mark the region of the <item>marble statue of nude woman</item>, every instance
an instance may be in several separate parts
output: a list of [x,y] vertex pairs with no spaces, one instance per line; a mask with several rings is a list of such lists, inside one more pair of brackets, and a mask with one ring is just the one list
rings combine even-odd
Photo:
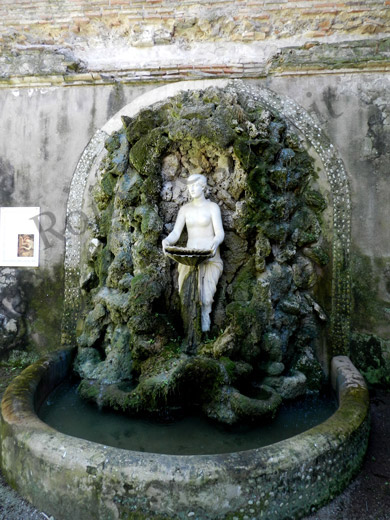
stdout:
[[[205,189],[207,185],[207,180],[205,176],[200,174],[193,174],[186,181],[191,201],[180,208],[173,230],[162,242],[164,254],[166,246],[172,246],[178,241],[185,226],[188,234],[187,248],[202,250],[210,250],[212,256],[199,265],[199,298],[201,306],[201,323],[202,331],[210,331],[210,315],[214,296],[218,282],[223,270],[223,263],[220,256],[219,247],[224,239],[224,230],[219,206],[205,197]],[[179,294],[191,267],[178,263],[179,278]]]

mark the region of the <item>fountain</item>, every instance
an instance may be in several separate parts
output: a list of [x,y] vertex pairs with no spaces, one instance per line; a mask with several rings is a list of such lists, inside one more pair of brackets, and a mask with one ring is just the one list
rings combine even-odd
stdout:
[[[243,92],[207,89],[200,92],[179,95],[132,118],[123,117],[123,127],[106,140],[107,156],[93,191],[90,240],[86,241],[82,258],[83,318],[77,340],[79,347],[75,368],[81,378],[79,390],[83,397],[130,414],[169,416],[193,408],[201,409],[208,418],[227,424],[275,416],[282,400],[320,390],[325,375],[316,354],[326,335],[327,285],[323,282],[331,254],[321,226],[327,207],[326,200],[317,188],[314,164],[298,136],[280,117],[252,103]],[[166,257],[173,254],[178,264],[176,269]],[[317,301],[318,287],[322,287],[322,302]],[[265,398],[255,397],[262,392]]]
[[[40,421],[33,412],[73,366],[80,378],[79,393],[83,398],[129,415],[167,420],[194,410],[213,421],[227,425],[266,422],[275,417],[282,402],[322,390],[329,373],[329,357],[346,352],[348,307],[342,283],[345,241],[339,241],[346,228],[338,227],[340,197],[330,206],[321,161],[331,170],[334,151],[327,158],[318,132],[312,154],[286,114],[291,107],[276,110],[277,98],[235,82],[222,89],[212,86],[184,91],[122,119],[122,125],[105,140],[106,152],[98,159],[97,181],[91,181],[91,197],[84,208],[90,219],[89,236],[79,247],[82,265],[76,272],[82,291],[81,307],[65,315],[64,334],[74,339],[73,317],[77,315],[77,355],[72,349],[58,353],[28,369],[8,390],[2,404],[2,467],[6,477],[32,501],[60,519],[77,518],[179,518],[298,518],[338,493],[356,471],[365,451],[368,432],[368,399],[364,381],[345,356],[333,357],[330,373],[333,386],[338,395],[339,409],[329,420],[299,435],[267,447],[226,454],[182,457],[132,452],[95,444],[61,434]],[[37,489],[36,482],[43,482],[44,493]],[[300,112],[299,125],[307,123]]]

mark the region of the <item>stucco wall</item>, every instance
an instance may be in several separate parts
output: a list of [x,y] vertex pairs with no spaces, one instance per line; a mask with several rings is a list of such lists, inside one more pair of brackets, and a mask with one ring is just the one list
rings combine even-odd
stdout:
[[4,89],[0,90],[3,137],[0,141],[0,206],[39,206],[41,210],[40,268],[0,268],[0,312],[4,317],[0,334],[0,349],[33,347],[43,351],[52,349],[59,345],[62,313],[64,238],[66,207],[72,176],[82,152],[97,129],[101,126],[122,106],[144,91],[146,87],[140,86],[125,89],[120,86],[99,87]]
[[[40,206],[42,214],[43,244],[41,251],[41,265],[46,268],[61,261],[63,252],[63,242],[66,202],[72,176],[82,152],[95,132],[114,114],[123,106],[150,87],[140,86],[129,88],[109,86],[99,88],[89,87],[8,89],[0,90],[0,104],[2,112],[2,125],[6,137],[0,141],[0,151],[2,174],[2,180],[8,177],[7,184],[0,193],[0,205]],[[52,226],[52,214],[55,219]]]

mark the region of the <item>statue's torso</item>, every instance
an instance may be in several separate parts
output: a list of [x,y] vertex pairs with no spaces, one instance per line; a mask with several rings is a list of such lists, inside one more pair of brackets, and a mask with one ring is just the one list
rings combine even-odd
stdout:
[[185,208],[185,219],[188,236],[187,247],[202,249],[210,249],[215,235],[212,220],[210,201],[207,201],[207,203],[201,206],[195,206],[188,204]]

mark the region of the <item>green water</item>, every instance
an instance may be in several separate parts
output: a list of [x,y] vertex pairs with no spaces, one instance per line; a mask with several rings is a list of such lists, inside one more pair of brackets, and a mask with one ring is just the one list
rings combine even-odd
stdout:
[[65,382],[51,393],[40,409],[39,415],[42,420],[59,431],[80,438],[119,448],[143,452],[185,455],[223,453],[247,450],[268,445],[296,435],[322,422],[332,415],[336,409],[336,403],[333,398],[322,396],[318,397],[310,396],[282,406],[276,419],[272,423],[260,425],[248,425],[231,428],[215,424],[200,416],[191,416],[179,419],[174,422],[164,423],[136,418],[131,418],[105,410],[100,410],[95,406],[84,401],[77,395],[77,384]]

